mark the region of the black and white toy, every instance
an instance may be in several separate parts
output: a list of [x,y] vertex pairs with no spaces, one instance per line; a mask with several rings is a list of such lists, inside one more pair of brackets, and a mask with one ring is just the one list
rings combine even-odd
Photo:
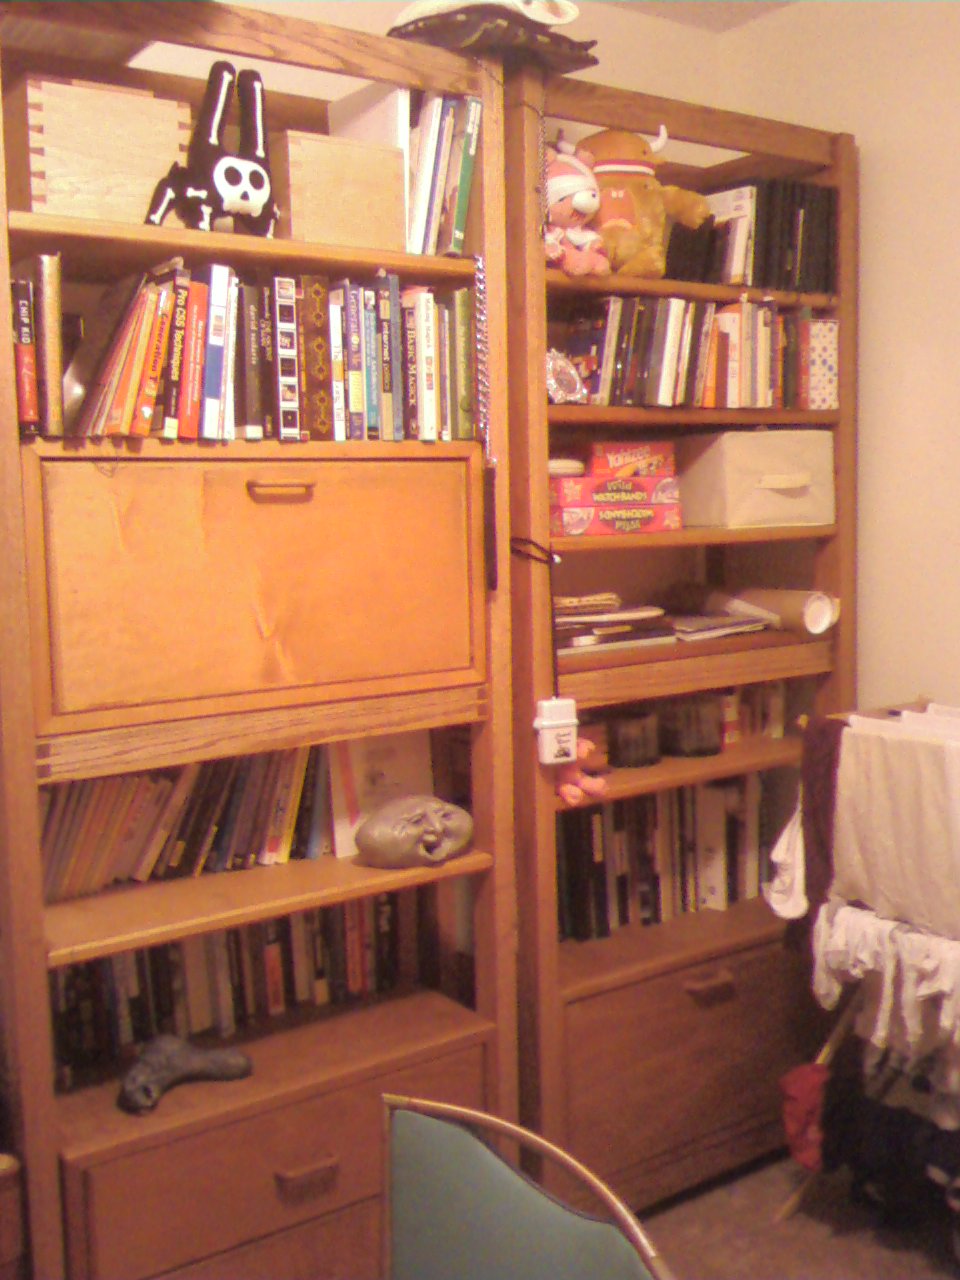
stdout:
[[[156,186],[145,222],[159,226],[172,208],[189,228],[211,231],[218,219],[232,217],[234,231],[271,238],[278,217],[270,174],[266,132],[263,83],[258,72],[248,69],[239,72],[227,61],[217,61],[211,68],[199,114],[189,145],[186,166],[175,162]],[[240,112],[239,150],[235,155],[224,150],[225,122],[235,84]]]

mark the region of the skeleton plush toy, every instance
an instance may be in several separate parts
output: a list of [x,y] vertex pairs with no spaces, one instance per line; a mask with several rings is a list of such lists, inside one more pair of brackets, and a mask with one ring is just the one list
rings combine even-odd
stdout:
[[[172,208],[189,228],[210,231],[218,219],[232,217],[234,231],[271,238],[279,212],[273,200],[266,136],[263,85],[259,73],[250,69],[238,73],[230,63],[218,60],[211,68],[199,114],[188,148],[186,167],[175,162],[155,188],[145,222],[159,226]],[[239,151],[234,155],[224,149],[225,121],[235,83],[240,113]]]

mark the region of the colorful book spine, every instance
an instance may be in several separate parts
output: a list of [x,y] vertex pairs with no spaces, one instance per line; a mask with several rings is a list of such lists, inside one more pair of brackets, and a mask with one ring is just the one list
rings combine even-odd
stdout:
[[206,268],[203,276],[208,286],[206,336],[204,352],[203,395],[198,438],[206,440],[221,439],[227,317],[232,270],[228,265],[215,263]]
[[239,317],[239,281],[235,273],[231,271],[231,276],[227,307],[224,353],[224,372],[221,408],[220,435],[223,440],[229,441],[236,439],[236,370],[237,336]]
[[275,380],[277,415],[277,436],[280,441],[292,442],[301,440],[298,367],[296,281],[293,277],[276,276],[273,282],[273,329],[275,360]]
[[207,317],[208,285],[200,279],[191,279],[188,296],[183,362],[181,376],[181,391],[178,412],[178,439],[193,440],[198,439],[202,400],[203,378],[203,365]]
[[342,286],[331,288],[328,301],[329,323],[333,439],[341,443],[348,438],[343,319],[345,300],[345,292]]
[[169,341],[174,301],[174,287],[172,281],[165,281],[160,284],[155,315],[147,346],[147,352],[130,426],[130,434],[134,436],[145,436],[151,434],[153,426]]
[[173,286],[173,308],[166,362],[163,374],[162,397],[162,416],[159,422],[159,434],[166,439],[178,439],[179,409],[182,385],[182,376],[190,278],[190,270],[179,267],[175,272]]
[[347,440],[363,440],[365,436],[364,407],[364,381],[362,339],[362,311],[360,286],[347,280],[343,282],[344,294],[343,327],[344,363],[346,392]]
[[438,238],[437,252],[443,255],[461,256],[464,248],[466,226],[479,139],[482,108],[480,99],[470,96],[458,102],[445,197]]
[[248,282],[240,282],[238,288],[238,305],[235,366],[235,433],[238,438],[249,440],[262,440],[264,436],[263,405],[261,382],[263,375],[260,341],[261,309],[261,292],[259,286]]
[[309,274],[299,277],[298,300],[298,319],[301,426],[309,439],[328,440],[333,439],[333,414],[331,372],[329,301],[329,284],[326,276]]
[[17,279],[12,281],[13,328],[18,422],[21,432],[26,435],[36,434],[39,430],[40,414],[33,284],[30,279]]
[[363,376],[364,422],[365,439],[376,440],[381,438],[380,368],[381,352],[377,328],[377,303],[375,290],[371,287],[362,287],[361,292],[361,344]]

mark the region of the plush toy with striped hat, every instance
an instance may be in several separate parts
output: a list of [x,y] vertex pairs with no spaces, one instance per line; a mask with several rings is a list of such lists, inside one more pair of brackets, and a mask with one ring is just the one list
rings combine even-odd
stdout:
[[600,232],[589,225],[599,206],[599,190],[592,166],[592,156],[580,148],[574,148],[561,140],[556,146],[547,148],[545,180],[546,186],[547,220],[544,233],[545,251],[548,265],[558,267],[572,276],[609,274],[611,267]]
[[706,198],[699,193],[660,183],[655,175],[660,153],[667,141],[667,131],[662,125],[658,137],[652,144],[639,134],[621,130],[605,130],[586,137],[582,144],[593,156],[595,174],[600,192],[600,204],[592,225],[601,233],[614,273],[654,277],[664,276],[666,247],[673,221],[695,230],[710,213]]

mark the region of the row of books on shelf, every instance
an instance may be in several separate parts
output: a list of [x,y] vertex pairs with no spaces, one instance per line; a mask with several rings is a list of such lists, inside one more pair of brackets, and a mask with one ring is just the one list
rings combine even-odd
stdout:
[[354,832],[363,818],[382,803],[401,794],[433,794],[433,774],[429,731],[414,731],[322,745],[311,745],[192,763],[177,767],[71,781],[40,788],[45,901],[52,903],[95,893],[114,883],[162,880],[276,865],[292,860],[355,855]]
[[597,301],[580,301],[573,311],[552,319],[548,330],[551,347],[571,362],[584,388],[580,400],[601,405],[702,408],[784,408],[804,410],[837,409],[839,325],[838,318],[814,315],[809,308],[784,312],[773,302],[740,301],[724,305],[675,297],[649,298],[614,295]]
[[837,288],[837,188],[785,179],[761,179],[705,195],[712,214],[696,231],[675,223],[668,242],[666,274],[671,279],[752,286],[777,290],[832,294]]
[[21,433],[79,437],[152,437],[168,440],[418,440],[471,439],[474,433],[474,314],[472,290],[466,286],[444,289],[402,284],[395,273],[381,271],[368,280],[312,274],[247,278],[221,262],[189,269],[179,257],[114,283],[65,323],[64,286],[60,256],[51,253],[12,268],[18,416]]
[[187,1039],[226,1038],[256,1030],[267,1023],[315,1008],[375,997],[390,992],[398,982],[398,895],[384,892],[376,896],[186,938],[179,941],[66,966],[50,973],[50,987],[58,1087],[64,1090],[132,1064],[138,1046],[162,1033]]
[[561,938],[581,940],[607,937],[623,926],[662,923],[689,912],[721,908],[759,895],[764,874],[765,856],[761,826],[761,782],[758,773],[610,802],[604,805],[565,810],[557,815],[557,865],[559,928]]

